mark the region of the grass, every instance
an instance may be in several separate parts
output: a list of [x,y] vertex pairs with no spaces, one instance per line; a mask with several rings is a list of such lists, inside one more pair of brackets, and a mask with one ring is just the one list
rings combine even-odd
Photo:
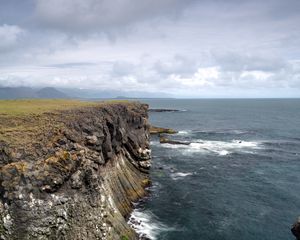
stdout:
[[117,100],[95,101],[87,101],[59,99],[18,99],[16,100],[0,100],[0,117],[7,116],[21,116],[32,115],[32,114],[36,115],[40,115],[46,112],[50,112],[69,109],[82,107],[89,106],[99,106],[109,104],[125,104],[131,102],[127,100]]
[[76,100],[71,100],[51,99],[28,99],[24,100],[0,100],[0,116],[22,116],[29,115],[33,114],[38,115],[48,112],[73,108],[88,106],[96,105],[96,102],[88,102]]
[[124,100],[94,101],[87,101],[59,99],[21,99],[16,100],[0,100],[0,141],[3,141],[18,144],[32,141],[39,133],[53,131],[62,127],[62,123],[61,119],[57,119],[44,113],[49,113],[71,109],[76,109],[86,107],[97,107],[116,104],[130,104],[130,101]]

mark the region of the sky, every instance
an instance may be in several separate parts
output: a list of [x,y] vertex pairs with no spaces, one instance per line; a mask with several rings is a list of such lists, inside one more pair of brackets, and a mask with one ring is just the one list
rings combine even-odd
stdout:
[[0,86],[5,87],[21,86],[71,88],[146,92],[181,98],[221,98],[300,97],[300,0],[140,0],[0,0]]

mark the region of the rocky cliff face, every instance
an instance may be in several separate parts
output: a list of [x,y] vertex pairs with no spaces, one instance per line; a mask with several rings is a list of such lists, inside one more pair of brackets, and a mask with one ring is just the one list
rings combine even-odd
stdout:
[[[9,121],[12,138],[19,141],[6,141],[4,136],[0,142],[0,235],[0,239],[133,239],[137,239],[137,234],[127,225],[126,218],[131,211],[134,202],[145,195],[145,188],[149,183],[147,172],[150,166],[149,133],[149,127],[147,121],[147,105],[136,103],[116,104],[88,107],[44,114],[39,117],[29,117],[19,120]],[[19,122],[25,125],[35,126],[36,131],[26,132],[12,130]]]

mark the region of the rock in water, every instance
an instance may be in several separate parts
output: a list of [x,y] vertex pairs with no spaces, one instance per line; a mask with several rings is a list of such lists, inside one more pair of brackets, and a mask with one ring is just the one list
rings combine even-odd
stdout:
[[164,136],[160,136],[160,143],[162,144],[166,144],[167,142],[167,144],[182,145],[188,145],[192,144],[190,142],[175,140],[170,139]]
[[181,110],[173,109],[161,109],[155,108],[153,109],[149,109],[149,112],[178,112]]
[[165,128],[153,126],[151,126],[150,129],[150,134],[160,134],[164,133],[169,134],[175,134],[179,132],[175,130],[170,128]]
[[294,223],[291,229],[292,233],[293,233],[297,240],[300,240],[300,216],[297,221],[297,222]]

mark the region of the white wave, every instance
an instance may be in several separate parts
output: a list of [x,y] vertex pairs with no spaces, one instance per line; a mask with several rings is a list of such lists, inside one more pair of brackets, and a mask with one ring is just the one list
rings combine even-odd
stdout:
[[182,130],[183,131],[178,131],[178,133],[176,134],[181,135],[187,135],[191,132],[190,131],[186,131]]
[[239,135],[249,133],[248,131],[241,130],[235,129],[219,130],[212,130],[209,129],[205,130],[194,130],[193,133],[212,134],[234,134]]
[[152,212],[148,211],[142,211],[139,209],[135,209],[132,213],[128,221],[128,224],[138,233],[140,237],[146,237],[152,240],[156,240],[158,236],[161,232],[174,230],[170,228],[158,221],[157,221],[156,217]]
[[162,144],[159,146],[166,148],[170,148],[177,149],[186,148],[190,145],[177,144],[173,144],[166,143]]
[[219,153],[219,155],[224,156],[230,154],[230,152],[226,150],[221,150]]
[[162,147],[177,149],[184,150],[185,153],[194,153],[194,152],[206,154],[212,153],[217,154],[221,156],[225,156],[235,152],[237,153],[241,152],[246,153],[252,153],[254,149],[255,150],[263,148],[262,147],[260,142],[233,140],[229,142],[223,141],[216,141],[200,140],[196,140],[189,145],[162,144]]
[[158,141],[150,141],[150,145],[152,146],[156,146],[160,145],[160,142]]
[[231,130],[230,132],[234,134],[244,134],[248,133],[248,131],[238,130]]
[[[235,129],[227,129],[229,130],[224,130],[216,131],[215,133],[224,134],[234,134],[239,135],[248,133],[248,131],[241,130]],[[214,133],[212,130],[212,132],[210,133]]]
[[176,172],[178,173],[173,173],[170,175],[173,180],[183,179],[184,177],[189,176],[194,174],[189,172],[185,173],[181,172]]

